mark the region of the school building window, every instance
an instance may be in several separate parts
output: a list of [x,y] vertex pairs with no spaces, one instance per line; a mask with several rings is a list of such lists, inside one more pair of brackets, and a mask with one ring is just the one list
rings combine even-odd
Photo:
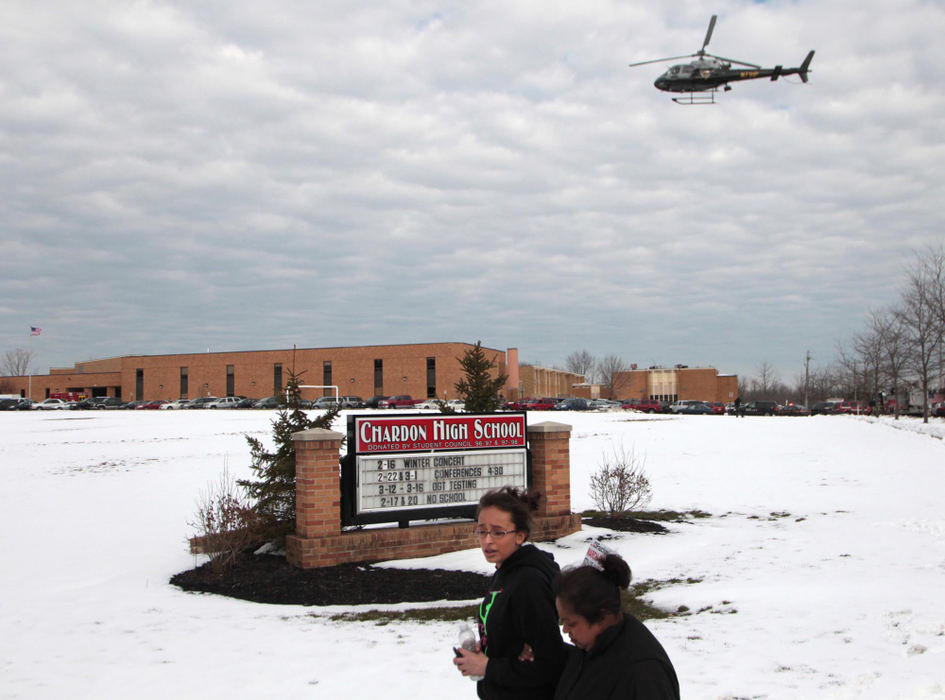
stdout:
[[435,357],[426,357],[426,370],[427,398],[436,398],[436,362]]
[[374,359],[374,395],[382,395],[383,391],[383,359]]

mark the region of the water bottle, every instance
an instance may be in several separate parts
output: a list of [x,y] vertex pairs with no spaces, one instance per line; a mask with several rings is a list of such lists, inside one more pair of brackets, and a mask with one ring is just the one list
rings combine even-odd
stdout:
[[[458,641],[458,647],[466,650],[476,652],[477,648],[478,639],[476,634],[469,624],[462,624],[459,630]],[[468,676],[469,680],[477,681],[482,680],[483,676]]]

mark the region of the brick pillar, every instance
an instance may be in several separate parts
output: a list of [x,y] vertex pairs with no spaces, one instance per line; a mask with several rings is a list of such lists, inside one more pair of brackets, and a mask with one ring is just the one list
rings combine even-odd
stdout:
[[316,428],[292,434],[296,452],[296,537],[307,539],[339,535],[341,531],[340,500],[340,478],[339,455],[343,435],[326,429]]
[[[537,516],[555,516],[570,515],[570,453],[569,449],[571,426],[554,422],[544,422],[528,426],[527,430],[529,446],[532,454],[532,487],[540,491],[543,496]],[[581,523],[578,519],[578,530]]]

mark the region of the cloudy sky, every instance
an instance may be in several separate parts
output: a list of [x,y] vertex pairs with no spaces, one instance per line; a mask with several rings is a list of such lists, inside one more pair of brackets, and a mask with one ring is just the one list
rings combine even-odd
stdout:
[[[823,367],[863,324],[867,313],[896,302],[905,269],[918,249],[942,243],[945,166],[945,97],[940,78],[945,59],[945,4],[936,0],[657,1],[347,2],[334,1],[71,2],[5,0],[0,9],[0,350],[32,348],[37,370],[115,355],[447,341],[519,348],[521,359],[552,366],[580,348],[637,363],[707,365],[748,377],[765,361],[787,380],[802,371],[806,350]],[[697,51],[712,13],[719,16],[709,51],[766,66],[796,66],[815,48],[810,84],[791,78],[738,83],[713,106],[679,106],[652,86],[664,65],[629,68],[627,63]]]

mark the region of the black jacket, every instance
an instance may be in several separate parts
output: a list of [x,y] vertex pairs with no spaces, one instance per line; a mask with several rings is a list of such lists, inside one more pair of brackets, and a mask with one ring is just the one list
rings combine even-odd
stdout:
[[568,660],[553,700],[680,700],[679,685],[674,669],[666,652],[649,630],[635,618],[624,612],[622,622],[605,630],[598,635],[589,654],[575,647],[568,647]]
[[[552,556],[526,543],[505,560],[492,579],[489,590],[480,606],[480,636],[484,650],[489,659],[484,679],[477,684],[479,697],[485,700],[518,699],[551,700],[565,657],[565,646],[562,641],[554,602],[553,581],[559,569]],[[534,652],[534,661],[519,661],[518,657],[527,642]]]

